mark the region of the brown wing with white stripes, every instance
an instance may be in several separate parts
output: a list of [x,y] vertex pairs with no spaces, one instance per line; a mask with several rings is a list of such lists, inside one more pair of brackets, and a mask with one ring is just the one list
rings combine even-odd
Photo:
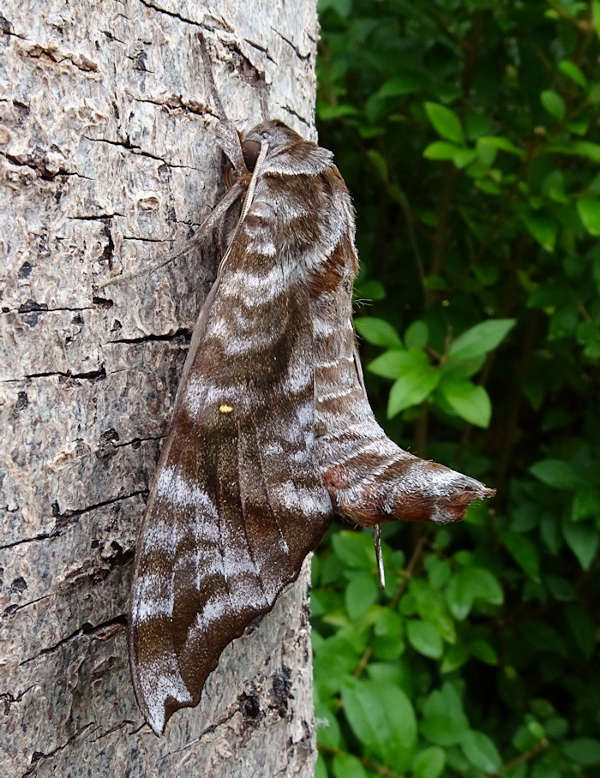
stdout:
[[366,396],[352,319],[352,285],[358,265],[354,244],[354,221],[350,199],[337,168],[332,168],[322,174],[339,226],[329,234],[340,236],[333,240],[320,265],[313,271],[310,282],[315,364],[315,409],[316,453],[324,483],[329,491],[336,513],[359,525],[368,526],[394,520],[448,522],[463,518],[470,503],[475,499],[492,496],[495,492],[476,480],[436,463],[423,460],[402,449],[389,439],[375,418]]
[[318,544],[332,517],[331,500],[321,480],[313,453],[314,379],[313,338],[308,294],[282,261],[274,241],[276,213],[259,200],[252,207],[201,317],[199,342],[178,397],[176,412],[164,446],[140,535],[136,555],[130,626],[130,657],[136,695],[144,715],[156,733],[161,733],[170,715],[180,707],[197,705],[207,675],[216,667],[220,653],[259,614],[270,610],[279,592],[297,577],[306,554]]
[[155,732],[160,733],[175,709],[197,705],[207,675],[216,667],[220,653],[256,615],[270,610],[279,592],[297,576],[307,553],[317,545],[335,512],[363,526],[397,519],[447,521],[462,517],[471,500],[491,494],[481,483],[411,455],[389,440],[373,416],[362,383],[351,313],[352,284],[358,267],[354,244],[354,218],[349,195],[328,151],[306,141],[280,122],[267,122],[248,133],[241,144],[268,144],[268,152],[256,184],[255,201],[235,235],[231,250],[199,318],[139,538],[135,564],[130,623],[130,661],[138,703]]

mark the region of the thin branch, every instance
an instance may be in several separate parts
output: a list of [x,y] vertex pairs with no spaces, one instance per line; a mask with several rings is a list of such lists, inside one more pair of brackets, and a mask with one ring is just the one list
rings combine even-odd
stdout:
[[[420,559],[422,553],[428,541],[428,534],[422,534],[416,545],[410,560],[406,568],[401,572],[402,578],[390,601],[389,607],[394,611],[397,606],[399,601]],[[368,646],[365,650],[353,674],[356,679],[362,674],[368,664],[373,652],[372,646]]]
[[427,534],[422,534],[419,539],[416,545],[410,560],[406,568],[402,573],[402,580],[399,584],[390,602],[390,608],[395,609],[418,563],[429,538]]
[[482,778],[498,778],[514,768],[530,760],[548,748],[550,744],[546,738],[543,738],[530,749],[511,760],[493,772],[485,774]]

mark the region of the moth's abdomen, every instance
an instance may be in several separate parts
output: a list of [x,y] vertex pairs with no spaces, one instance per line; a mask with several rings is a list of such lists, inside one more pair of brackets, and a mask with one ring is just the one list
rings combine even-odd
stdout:
[[324,245],[321,260],[309,278],[315,355],[315,416],[316,452],[323,480],[338,514],[364,527],[395,519],[446,522],[463,518],[470,503],[475,499],[490,496],[494,493],[477,481],[436,463],[425,461],[401,449],[387,437],[375,419],[365,393],[352,320],[352,286],[358,263],[353,243],[354,233],[353,212],[345,186],[336,168],[321,176],[324,190],[328,191],[328,222],[337,226],[332,232],[337,238]]
[[395,453],[384,454],[379,451],[369,452],[365,448],[352,459],[328,468],[322,476],[333,500],[336,511],[341,515],[363,526],[399,519],[410,521],[431,521],[442,523],[463,519],[469,505],[473,500],[491,496],[494,492],[475,480],[436,463],[425,461],[399,449]]

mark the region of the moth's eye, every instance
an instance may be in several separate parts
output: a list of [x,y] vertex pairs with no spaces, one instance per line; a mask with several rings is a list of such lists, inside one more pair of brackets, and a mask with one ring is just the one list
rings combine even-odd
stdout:
[[246,140],[241,143],[243,156],[247,169],[251,172],[253,172],[257,161],[261,146],[259,142],[252,140]]

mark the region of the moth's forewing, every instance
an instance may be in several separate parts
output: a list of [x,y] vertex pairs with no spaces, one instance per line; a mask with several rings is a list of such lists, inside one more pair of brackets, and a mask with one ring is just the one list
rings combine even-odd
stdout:
[[253,617],[270,610],[279,592],[298,576],[305,555],[317,545],[332,517],[331,500],[322,482],[314,455],[314,364],[312,327],[307,289],[281,261],[274,243],[276,215],[258,197],[236,240],[236,244],[202,312],[196,329],[194,350],[186,366],[185,380],[178,394],[176,409],[165,443],[138,540],[132,596],[130,636],[131,667],[138,703],[155,732],[161,733],[170,715],[178,708],[197,704],[206,678],[216,666],[223,648],[241,634]]

